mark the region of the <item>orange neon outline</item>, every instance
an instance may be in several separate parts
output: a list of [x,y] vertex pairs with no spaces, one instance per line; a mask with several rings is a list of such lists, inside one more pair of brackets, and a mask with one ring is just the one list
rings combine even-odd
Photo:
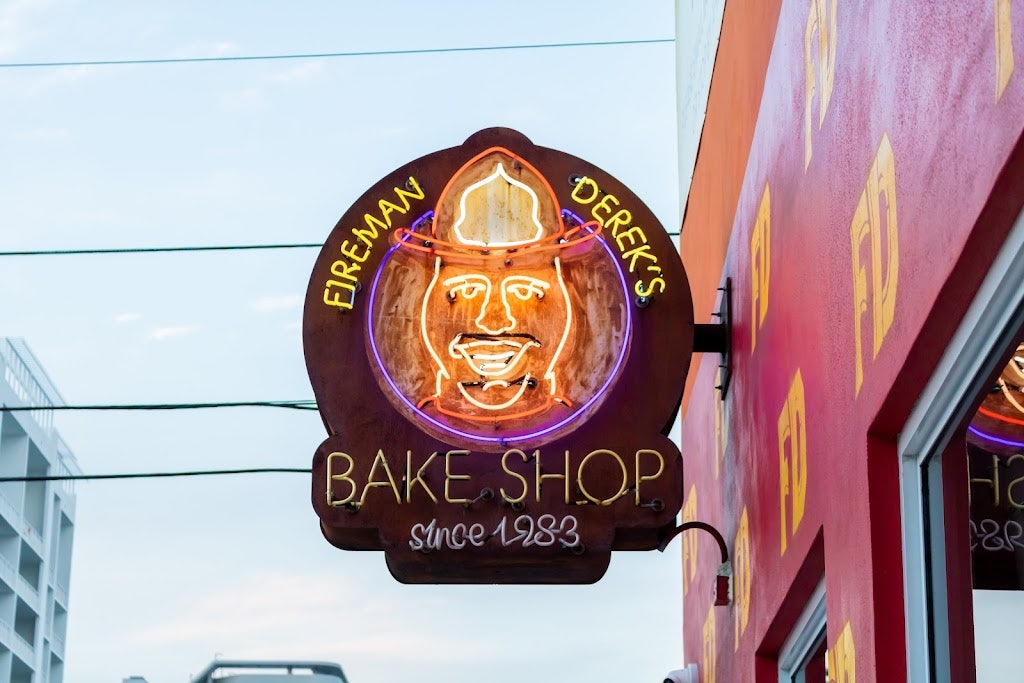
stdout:
[[[540,406],[530,410],[508,415],[494,416],[481,416],[469,415],[460,413],[446,409],[439,405],[434,406],[441,413],[449,417],[470,421],[479,422],[499,422],[522,418],[529,417],[549,409],[552,405],[557,403],[562,404],[571,409],[573,404],[566,399],[560,397],[550,396],[546,402]],[[421,402],[418,406],[420,408],[435,400],[435,396]]]
[[[512,158],[512,160],[521,164],[535,174],[541,181],[548,194],[549,199],[553,200],[555,207],[559,206],[556,194],[544,175],[537,170],[532,164],[504,147],[495,146],[480,153],[469,160],[452,175],[440,195],[435,210],[435,215],[443,202],[456,179],[472,165],[486,156],[497,152],[502,153]],[[559,236],[565,235],[565,227],[563,218],[559,212],[558,218],[559,224]],[[435,235],[433,224],[430,231]]]
[[[415,232],[407,228],[399,228],[394,232],[399,246],[410,248],[425,253],[439,256],[460,257],[471,257],[475,260],[490,260],[515,258],[516,253],[525,256],[553,250],[569,248],[587,242],[602,233],[602,226],[595,220],[576,227],[562,234],[546,237],[531,244],[536,246],[502,247],[484,250],[478,247],[469,247],[435,239]],[[573,242],[559,242],[552,244],[545,244],[560,239],[570,239],[585,227],[592,229]],[[402,239],[405,234],[411,239],[432,242],[432,246],[428,247]],[[438,249],[433,245],[442,245],[443,249]]]
[[998,414],[983,407],[978,407],[978,413],[1000,421],[1012,424],[1024,426],[1024,420],[1007,417]]

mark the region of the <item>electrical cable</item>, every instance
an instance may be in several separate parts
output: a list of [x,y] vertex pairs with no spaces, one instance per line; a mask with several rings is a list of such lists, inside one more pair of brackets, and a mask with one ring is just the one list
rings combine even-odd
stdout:
[[0,412],[63,411],[90,411],[179,410],[248,407],[261,407],[284,408],[299,410],[317,410],[315,399],[289,401],[250,401],[161,404],[103,404],[81,405],[62,405],[10,406],[0,405]]
[[0,476],[0,483],[15,482],[77,481],[86,480],[107,480],[153,478],[163,478],[205,476],[215,476],[264,473],[294,473],[309,474],[313,471],[309,468],[301,468],[270,467],[266,468],[257,468],[183,471],[139,473],[128,473],[81,475],[39,475],[17,476]]
[[542,49],[615,46],[675,43],[675,38],[576,42],[494,46],[474,46],[460,47],[361,51],[267,55],[200,57],[141,59],[128,59],[0,63],[0,68],[33,68],[168,64],[281,60],[381,56],[416,55],[467,52],[502,51]]
[[[237,245],[160,247],[124,248],[70,249],[0,251],[0,257],[43,256],[62,256],[118,254],[156,253],[256,250],[273,250],[315,248],[323,248],[323,243],[285,243],[283,244]],[[677,237],[681,234],[677,231],[666,231],[670,237]]]
[[73,249],[39,250],[0,251],[0,257],[20,256],[88,255],[107,254],[187,252],[253,250],[270,250],[312,248],[321,248],[323,243],[286,243],[279,244],[227,245],[195,246],[161,247]]

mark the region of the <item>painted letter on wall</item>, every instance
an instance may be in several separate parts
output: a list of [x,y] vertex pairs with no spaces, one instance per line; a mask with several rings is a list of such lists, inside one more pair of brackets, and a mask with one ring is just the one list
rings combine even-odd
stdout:
[[[855,395],[859,394],[864,375],[863,318],[867,311],[870,298],[873,351],[871,358],[876,358],[894,319],[899,268],[895,165],[893,150],[887,134],[883,135],[877,154],[871,166],[865,189],[860,198],[851,226],[854,307]],[[862,249],[865,239],[870,242],[870,282]],[[883,242],[885,246],[883,264]]]
[[813,104],[815,93],[819,96],[817,129],[821,127],[828,107],[835,80],[837,38],[836,29],[837,0],[811,0],[806,27],[804,45],[805,69],[805,172],[812,157]]
[[734,630],[735,634],[734,651],[738,650],[740,638],[744,633],[748,623],[751,591],[751,555],[749,525],[748,515],[746,506],[743,507],[733,546],[734,568],[735,603],[734,616]]
[[995,6],[995,44],[996,66],[996,102],[1000,99],[1014,71],[1014,55],[1012,41],[1012,31],[1011,0],[994,0]]
[[770,226],[770,187],[766,184],[763,196],[752,233],[750,246],[751,258],[751,353],[756,345],[758,329],[763,325],[767,313],[769,292],[771,247],[770,242],[771,231]]
[[[686,531],[682,533],[683,569],[683,584],[684,596],[695,577],[697,564],[697,539],[692,531]],[[684,523],[696,520],[697,512],[697,494],[695,485],[692,485],[682,509],[682,522]]]
[[797,370],[791,385],[787,399],[778,420],[778,435],[780,478],[781,546],[780,555],[786,552],[788,539],[795,535],[803,516],[806,495],[807,479],[807,459],[805,393],[801,373]]

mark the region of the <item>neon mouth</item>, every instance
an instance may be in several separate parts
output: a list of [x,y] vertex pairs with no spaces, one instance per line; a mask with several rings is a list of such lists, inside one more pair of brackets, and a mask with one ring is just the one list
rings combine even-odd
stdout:
[[486,390],[491,384],[508,387],[509,383],[496,378],[506,377],[515,370],[524,356],[531,348],[540,347],[540,343],[534,338],[526,335],[498,336],[464,335],[460,334],[455,337],[449,346],[449,354],[454,358],[462,358],[474,374],[484,378],[495,378],[494,380],[483,385]]
[[[512,382],[501,380],[495,380],[483,382],[469,383],[458,382],[457,387],[463,398],[480,408],[487,410],[497,411],[509,408],[522,398],[527,389],[536,386],[528,374]],[[493,387],[505,389],[516,385],[520,385],[513,395],[500,403],[494,404],[483,401],[473,395],[473,393],[482,398],[487,397],[487,391]],[[496,398],[504,398],[500,394]],[[473,389],[472,393],[467,389]]]

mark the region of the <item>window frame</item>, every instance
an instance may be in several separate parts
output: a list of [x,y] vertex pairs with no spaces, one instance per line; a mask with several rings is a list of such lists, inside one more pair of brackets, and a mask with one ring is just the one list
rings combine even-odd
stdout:
[[947,683],[951,681],[942,470],[942,453],[961,424],[968,418],[967,412],[980,385],[995,372],[1008,345],[1015,340],[1024,324],[1024,211],[1017,218],[980,287],[900,433],[897,444],[900,474],[902,539],[904,564],[904,599],[908,680]]
[[804,680],[797,677],[807,665],[814,653],[827,638],[825,582],[823,577],[816,587],[803,611],[783,645],[778,655],[778,677],[780,683],[791,683]]

